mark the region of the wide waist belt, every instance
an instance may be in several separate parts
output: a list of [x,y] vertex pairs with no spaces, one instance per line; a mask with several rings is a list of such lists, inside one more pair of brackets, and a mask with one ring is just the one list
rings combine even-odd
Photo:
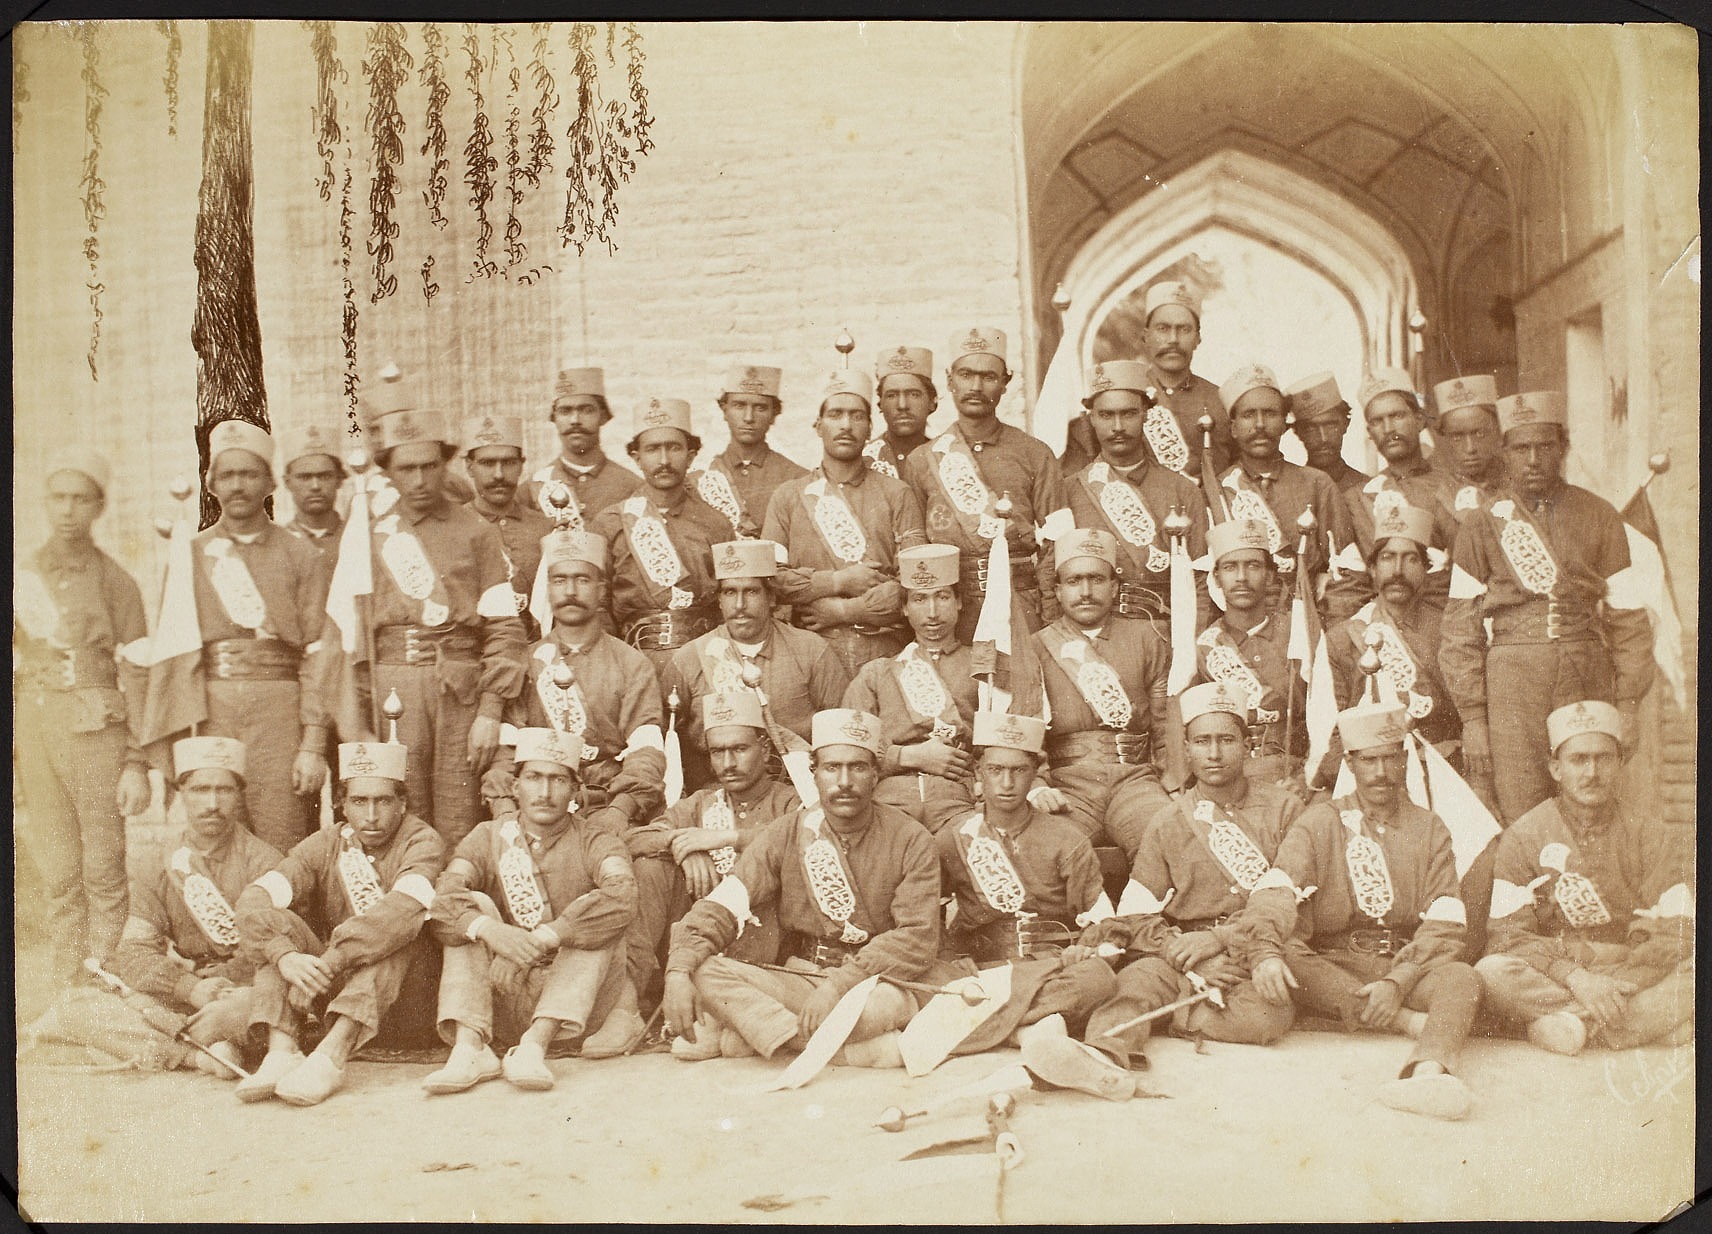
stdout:
[[1494,613],[1492,619],[1492,644],[1520,644],[1562,641],[1589,641],[1599,638],[1595,611],[1591,605],[1578,601],[1538,600],[1506,608]]
[[630,622],[624,633],[625,641],[640,650],[668,650],[682,647],[697,637],[715,628],[717,621],[704,609],[667,610],[645,615]]
[[446,661],[474,661],[480,658],[482,640],[479,631],[461,625],[450,624],[436,627],[409,625],[381,626],[376,631],[376,654],[380,662],[390,664],[423,665]]
[[[1032,555],[1023,556],[1011,555],[1010,562],[1013,590],[1039,590],[1037,559]],[[960,566],[960,580],[964,588],[972,588],[983,595],[987,588],[987,556],[983,554],[971,561],[965,558]]]
[[1144,618],[1165,618],[1169,612],[1167,601],[1161,594],[1142,583],[1133,581],[1120,581],[1115,606],[1117,613],[1122,616]]
[[1232,914],[1221,914],[1217,916],[1191,919],[1178,919],[1173,922],[1183,933],[1208,930],[1227,923],[1231,918]]
[[68,691],[85,688],[114,688],[117,683],[117,668],[112,652],[92,648],[55,648],[42,643],[30,643],[19,647],[18,681],[20,688],[35,691]]
[[840,636],[880,637],[895,636],[903,633],[906,628],[903,624],[881,625],[861,623],[846,624],[818,627],[815,632],[828,641]]
[[798,937],[793,947],[793,955],[821,967],[839,967],[847,960],[857,954],[859,948],[832,939],[818,938],[804,935]]
[[302,654],[298,647],[277,639],[237,638],[211,641],[203,645],[203,665],[209,676],[215,680],[296,681]]
[[1064,764],[1101,761],[1112,761],[1135,766],[1152,765],[1152,746],[1148,735],[1104,730],[1089,730],[1080,732],[1048,737],[1045,747],[1050,766],[1056,767]]

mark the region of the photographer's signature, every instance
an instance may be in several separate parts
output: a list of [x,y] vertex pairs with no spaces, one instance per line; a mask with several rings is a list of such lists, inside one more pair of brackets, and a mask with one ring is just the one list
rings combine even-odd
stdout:
[[[1610,1093],[1623,1105],[1632,1106],[1648,1100],[1677,1102],[1676,1090],[1693,1071],[1693,1049],[1688,1046],[1677,1046],[1661,1057],[1647,1057],[1627,1052],[1608,1054],[1604,1061],[1604,1075]],[[1624,1058],[1634,1058],[1634,1063],[1625,1065]]]

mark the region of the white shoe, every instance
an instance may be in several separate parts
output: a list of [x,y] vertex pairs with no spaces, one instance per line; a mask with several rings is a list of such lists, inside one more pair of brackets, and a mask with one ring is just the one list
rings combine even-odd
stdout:
[[293,1071],[305,1061],[305,1056],[299,1049],[290,1050],[269,1050],[252,1075],[238,1082],[234,1093],[241,1102],[252,1103],[268,1099],[274,1096],[278,1082]]
[[442,1095],[466,1091],[483,1082],[499,1077],[502,1071],[502,1064],[489,1045],[485,1044],[476,1049],[460,1045],[454,1047],[445,1064],[439,1069],[424,1077],[421,1083],[425,1091],[432,1095]]
[[646,1024],[636,1010],[620,1007],[609,1014],[596,1032],[584,1038],[579,1056],[586,1060],[611,1058],[622,1055],[640,1041],[646,1030]]
[[1587,1042],[1587,1027],[1580,1017],[1567,1010],[1550,1013],[1537,1018],[1530,1022],[1527,1028],[1527,1035],[1530,1042],[1543,1049],[1554,1053],[1571,1056],[1579,1054]]
[[318,1051],[311,1054],[297,1067],[277,1082],[274,1094],[277,1098],[295,1106],[310,1106],[321,1103],[343,1084],[344,1069],[333,1062],[329,1056]]
[[1409,1077],[1391,1080],[1381,1085],[1378,1096],[1382,1102],[1393,1109],[1446,1120],[1458,1120],[1468,1115],[1472,1102],[1468,1089],[1458,1077],[1442,1072],[1427,1074],[1413,1074]]
[[688,1034],[679,1035],[672,1040],[671,1049],[672,1056],[686,1062],[700,1062],[722,1057],[722,1036],[731,1030],[724,1029],[718,1021],[707,1015],[701,1015],[696,1018]]
[[502,1072],[505,1079],[515,1087],[529,1091],[548,1091],[554,1086],[555,1078],[546,1061],[544,1052],[541,1047],[531,1042],[521,1042],[506,1053],[502,1063]]
[[1136,1079],[1134,1074],[1097,1050],[1067,1036],[1062,1016],[1055,1014],[1019,1033],[1023,1064],[1032,1075],[1057,1087],[1074,1089],[1109,1100],[1127,1100],[1135,1095]]
[[891,1030],[860,1042],[848,1042],[833,1056],[832,1063],[850,1066],[876,1068],[903,1067],[904,1063],[899,1043],[901,1033],[897,1030]]

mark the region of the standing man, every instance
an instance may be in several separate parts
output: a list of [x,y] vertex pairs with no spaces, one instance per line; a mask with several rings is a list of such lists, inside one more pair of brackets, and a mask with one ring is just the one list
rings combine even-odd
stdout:
[[342,457],[339,453],[340,437],[315,425],[285,434],[282,457],[285,485],[292,498],[294,514],[286,529],[318,550],[322,556],[331,559],[336,555],[343,522],[336,505],[339,488],[346,475]]
[[[120,692],[119,649],[148,635],[141,597],[135,581],[92,540],[92,525],[104,510],[111,469],[104,457],[71,451],[49,463],[45,489],[50,537],[33,555],[18,560],[14,572],[14,681],[15,773],[25,812],[19,838],[44,879],[55,980],[66,986],[78,979],[85,957],[108,960],[127,919],[125,817],[141,814],[149,805],[148,763],[127,722],[128,712],[142,708],[137,691]],[[141,683],[127,668],[127,688]]]
[[[1119,555],[1117,609],[1119,616],[1154,619],[1168,632],[1170,612],[1170,541],[1164,522],[1176,507],[1189,519],[1186,547],[1191,561],[1203,556],[1209,518],[1205,496],[1195,481],[1154,461],[1145,432],[1154,406],[1147,367],[1135,361],[1110,361],[1094,366],[1084,401],[1098,443],[1099,457],[1066,480],[1069,507],[1078,527],[1103,529],[1114,535]],[[1197,577],[1196,630],[1204,628],[1212,616],[1203,578]]]
[[[445,1065],[421,1080],[429,1094],[461,1092],[502,1073],[512,1086],[528,1091],[548,1091],[556,1082],[545,1053],[556,1038],[582,1039],[584,1058],[609,1056],[602,1029],[619,1003],[626,976],[622,941],[636,908],[636,883],[621,839],[581,818],[574,806],[582,743],[579,733],[527,727],[518,734],[517,817],[483,822],[463,840],[440,875],[431,906],[434,938],[445,948],[436,1025],[453,1047]],[[515,1042],[500,1062],[490,1042]],[[631,1009],[637,1036],[642,1026]]]
[[605,456],[600,443],[602,427],[613,418],[606,398],[603,369],[595,367],[561,370],[557,377],[549,417],[560,439],[560,452],[552,462],[534,471],[523,497],[550,519],[557,517],[557,509],[549,499],[554,481],[565,485],[572,495],[572,526],[583,526],[609,506],[640,492],[643,486],[636,473]]
[[[844,994],[872,975],[918,981],[935,961],[940,937],[940,868],[932,837],[907,816],[873,801],[882,736],[876,717],[841,709],[818,712],[813,721],[814,776],[821,801],[776,818],[739,855],[732,871],[675,926],[666,970],[664,1007],[667,1029],[681,1034],[672,1051],[688,1061],[752,1053],[770,1058],[781,1049],[801,1050]],[[919,1008],[912,993],[882,980],[873,990],[841,1053],[842,1061],[863,1065],[900,1065],[897,1034]],[[775,909],[795,971],[777,973],[724,955],[756,911]]]
[[[407,750],[397,743],[358,742],[339,745],[342,826],[319,830],[296,846],[277,866],[244,889],[235,908],[242,949],[259,963],[251,1001],[251,1026],[265,1026],[268,1051],[254,1073],[236,1086],[239,1100],[253,1103],[275,1096],[293,1105],[317,1105],[340,1087],[348,1058],[376,1034],[384,1016],[396,1001],[419,948],[414,946],[432,906],[434,882],[447,860],[444,842],[432,827],[407,811],[405,789]],[[307,1013],[318,1008],[329,1029],[307,1058],[299,1047]]]
[[773,615],[778,598],[773,587],[779,546],[768,540],[741,540],[713,545],[721,624],[675,653],[660,682],[668,695],[675,689],[682,703],[680,736],[685,748],[685,787],[697,789],[709,781],[698,699],[714,693],[761,692],[765,716],[778,756],[791,752],[785,745],[807,740],[814,713],[838,705],[851,681],[847,670],[832,646],[816,634],[779,623]]
[[707,469],[691,478],[700,497],[731,520],[740,538],[758,537],[771,495],[780,484],[805,476],[805,469],[768,447],[767,434],[783,406],[779,396],[782,369],[768,366],[738,365],[729,370],[717,401],[731,437],[727,449],[712,459]]
[[[1279,450],[1290,400],[1269,368],[1253,363],[1232,374],[1218,390],[1228,409],[1238,460],[1219,477],[1232,520],[1255,519],[1267,527],[1268,547],[1278,571],[1278,585],[1271,599],[1281,613],[1289,608],[1296,580],[1295,554],[1300,534],[1296,520],[1306,510],[1311,510],[1316,521],[1302,562],[1323,619],[1330,623],[1358,609],[1370,593],[1363,572],[1346,570],[1337,560],[1340,550],[1354,542],[1347,511],[1332,481],[1320,472],[1287,461]],[[1296,395],[1316,391],[1315,398],[1343,402],[1333,382],[1329,391],[1321,389],[1332,378],[1321,373],[1293,387]]]
[[196,616],[203,642],[203,665],[206,676],[206,715],[201,734],[232,737],[244,743],[246,755],[245,797],[251,831],[284,853],[315,828],[314,814],[328,769],[325,754],[329,721],[307,648],[319,639],[324,625],[332,559],[271,521],[263,504],[274,489],[272,438],[259,427],[231,418],[216,425],[209,435],[208,488],[222,506],[219,521],[196,536],[193,547]]
[[523,429],[520,417],[486,415],[464,419],[462,435],[465,442],[464,462],[475,493],[467,506],[499,532],[517,612],[524,624],[527,639],[541,636],[535,618],[529,613],[528,604],[539,564],[541,540],[555,525],[518,492],[523,466]]
[[867,443],[862,452],[874,469],[895,479],[903,479],[905,461],[915,449],[928,443],[927,422],[937,406],[938,393],[933,381],[933,355],[929,349],[900,345],[894,350],[880,353],[876,359],[875,374],[880,410],[887,426],[885,432]]
[[626,449],[643,474],[644,489],[597,513],[590,528],[606,540],[611,610],[620,637],[646,655],[658,673],[664,672],[674,653],[718,623],[712,546],[736,535],[733,521],[702,500],[684,480],[702,441],[690,429],[690,405],[682,400],[653,397],[637,407],[637,430]]
[[1629,549],[1621,517],[1608,501],[1563,481],[1563,464],[1569,446],[1565,396],[1554,391],[1523,393],[1499,401],[1509,482],[1498,500],[1465,513],[1453,553],[1453,570],[1439,660],[1464,725],[1465,754],[1471,775],[1492,777],[1504,820],[1513,821],[1553,793],[1544,719],[1561,705],[1588,699],[1614,703],[1625,720],[1625,755],[1633,751],[1635,712],[1653,677],[1651,624],[1638,586],[1631,581]]
[[894,657],[874,660],[860,667],[844,697],[844,706],[879,717],[885,742],[879,761],[880,778],[874,800],[905,812],[931,832],[938,833],[949,819],[974,808],[971,736],[978,695],[971,649],[956,638],[959,609],[959,553],[954,545],[929,544],[898,553],[899,580],[905,594],[905,613],[916,638]]
[[1443,820],[1411,803],[1405,791],[1407,716],[1401,707],[1378,703],[1340,712],[1337,728],[1356,788],[1350,796],[1311,806],[1295,821],[1281,843],[1273,866],[1254,886],[1243,918],[1243,942],[1255,986],[1277,1006],[1293,1001],[1309,1013],[1340,1019],[1346,1030],[1403,1031],[1417,1040],[1398,1077],[1380,1086],[1379,1099],[1394,1109],[1451,1120],[1466,1116],[1471,1104],[1467,1088],[1456,1075],[1460,1053],[1478,1007],[1481,982],[1462,958],[1467,912],[1460,897],[1451,836]]
[[[1057,615],[1055,603],[1045,606],[1036,565],[1038,541],[1053,539],[1071,524],[1058,462],[1044,442],[999,421],[995,412],[1012,375],[1005,361],[1006,340],[1001,330],[976,328],[953,337],[947,382],[958,416],[950,428],[910,455],[903,474],[923,504],[929,540],[956,545],[962,554],[961,613],[956,636],[964,643],[971,642],[987,587],[986,572],[990,543],[1002,533],[1008,541],[1013,595],[1031,631]],[[999,513],[998,502],[1009,501],[1008,515]]]
[[1476,965],[1491,1008],[1502,1020],[1525,1023],[1530,1041],[1555,1053],[1577,1054],[1590,1038],[1617,1050],[1659,1042],[1682,1046],[1693,1042],[1694,980],[1693,968],[1694,882],[1665,823],[1627,809],[1617,798],[1623,721],[1611,705],[1589,699],[1555,710],[1547,721],[1552,754],[1549,769],[1559,792],[1513,823],[1498,839],[1487,955]]
[[784,547],[786,558],[774,580],[781,600],[793,606],[795,623],[827,639],[852,675],[862,663],[897,654],[907,640],[907,626],[902,613],[902,590],[897,580],[898,551],[925,543],[920,503],[909,486],[870,467],[861,452],[871,424],[871,379],[861,370],[838,370],[828,377],[814,427],[824,446],[821,465],[799,479],[783,482],[774,492],[766,509],[762,537]]
[[1049,732],[1045,747],[1054,783],[1067,800],[1070,820],[1094,842],[1115,844],[1132,863],[1149,822],[1169,800],[1159,778],[1165,755],[1166,683],[1171,648],[1148,622],[1115,616],[1117,545],[1110,532],[1077,528],[1055,544],[1059,604],[1064,615],[1032,636],[1042,665]]
[[1094,1013],[1089,1022],[1089,1042],[1116,1054],[1132,1068],[1141,1059],[1153,1025],[1145,1023],[1108,1038],[1105,1031],[1193,994],[1190,972],[1222,991],[1223,1005],[1204,1001],[1175,1011],[1170,1023],[1179,1033],[1236,1043],[1270,1044],[1289,1030],[1294,1015],[1289,1003],[1270,1003],[1255,988],[1242,952],[1242,918],[1249,896],[1269,869],[1287,829],[1304,808],[1299,799],[1276,784],[1247,778],[1246,700],[1219,681],[1192,687],[1182,694],[1185,755],[1194,782],[1149,825],[1114,918],[1090,925],[1079,940],[1084,946],[1116,945],[1135,958],[1119,971],[1117,996]]
[[1290,428],[1304,447],[1308,467],[1321,471],[1331,479],[1338,492],[1345,495],[1367,483],[1372,477],[1349,465],[1343,458],[1342,449],[1351,421],[1351,409],[1338,394],[1334,380],[1329,389],[1312,386],[1290,399]]
[[1470,511],[1499,498],[1504,484],[1503,440],[1497,416],[1498,395],[1495,379],[1489,375],[1473,375],[1438,383],[1433,390],[1438,414],[1436,437],[1442,449],[1438,459],[1455,483],[1451,509],[1460,524]]

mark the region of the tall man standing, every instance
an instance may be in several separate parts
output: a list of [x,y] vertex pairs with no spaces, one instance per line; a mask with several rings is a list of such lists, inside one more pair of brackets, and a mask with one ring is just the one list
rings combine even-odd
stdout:
[[780,388],[782,370],[772,366],[738,365],[728,371],[717,401],[729,432],[729,447],[711,460],[706,470],[691,477],[699,496],[731,520],[739,537],[752,538],[759,535],[770,497],[780,484],[805,476],[805,469],[768,446],[767,434],[781,410]]
[[606,397],[603,368],[593,367],[561,370],[557,377],[549,417],[560,439],[560,452],[552,462],[534,471],[523,498],[551,519],[559,512],[549,499],[555,481],[570,489],[572,526],[584,526],[602,510],[642,490],[642,483],[636,473],[607,457],[601,447],[601,430],[613,417]]
[[294,514],[286,529],[317,549],[324,557],[333,557],[336,553],[343,521],[335,504],[339,489],[346,475],[337,435],[316,425],[284,434],[282,456],[284,483],[292,499]]
[[874,469],[895,479],[903,479],[905,461],[915,449],[928,443],[927,422],[937,406],[938,393],[933,380],[933,355],[928,349],[901,345],[894,350],[879,353],[875,366],[876,392],[886,427],[884,432],[867,443],[862,452]]
[[541,540],[555,525],[518,492],[523,466],[523,429],[520,417],[487,415],[467,418],[463,422],[464,461],[475,493],[467,506],[497,530],[503,545],[511,589],[528,638],[540,637],[536,621],[527,608],[539,564]]
[[898,653],[908,638],[897,571],[898,551],[925,543],[920,505],[913,491],[902,482],[871,469],[861,452],[871,424],[871,380],[861,370],[838,370],[828,377],[814,426],[825,452],[820,467],[775,489],[763,520],[763,538],[784,546],[786,558],[774,581],[781,599],[793,606],[795,623],[827,639],[852,675],[861,664]]
[[1550,712],[1568,703],[1590,699],[1614,703],[1626,722],[1625,752],[1632,752],[1635,713],[1653,677],[1651,624],[1630,571],[1630,555],[1621,516],[1605,499],[1563,480],[1563,464],[1569,446],[1565,397],[1554,391],[1519,394],[1499,401],[1509,479],[1501,498],[1465,514],[1454,547],[1450,598],[1444,618],[1440,662],[1464,726],[1465,754],[1471,774],[1492,776],[1504,820],[1513,821],[1552,794],[1545,721]]
[[[85,956],[105,961],[118,941],[126,919],[125,817],[142,813],[149,805],[148,763],[126,720],[143,705],[135,691],[122,692],[118,649],[147,636],[140,589],[120,565],[94,544],[91,528],[104,509],[111,469],[104,457],[74,451],[56,457],[48,466],[45,489],[50,537],[33,555],[18,560],[14,572],[14,687],[15,769],[25,811],[18,836],[46,882],[48,924],[56,980],[67,985],[78,977]],[[134,672],[126,669],[127,688],[140,683]]]

